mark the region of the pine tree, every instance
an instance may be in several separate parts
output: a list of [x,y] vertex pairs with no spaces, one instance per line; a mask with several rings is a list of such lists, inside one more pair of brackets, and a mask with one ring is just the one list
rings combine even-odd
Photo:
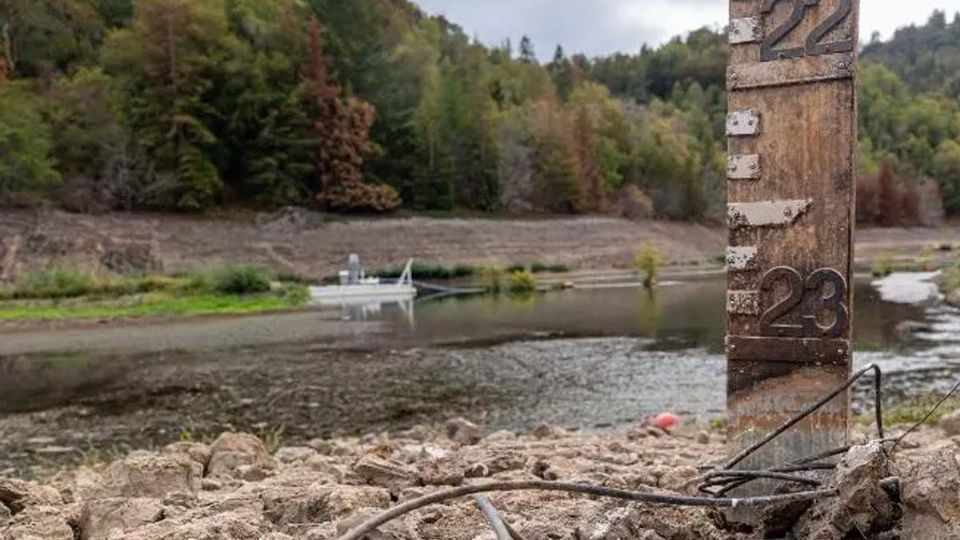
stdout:
[[528,36],[524,35],[521,40],[519,52],[521,62],[532,64],[538,63],[538,62],[532,41]]
[[566,57],[563,47],[557,44],[553,60],[547,67],[556,88],[558,96],[564,101],[567,100],[575,85],[574,66],[570,60]]

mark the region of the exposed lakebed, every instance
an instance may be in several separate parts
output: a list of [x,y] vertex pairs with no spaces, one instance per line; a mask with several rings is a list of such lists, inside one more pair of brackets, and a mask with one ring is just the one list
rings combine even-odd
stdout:
[[[343,312],[311,312],[143,325],[3,334],[0,348],[0,472],[30,475],[54,465],[108,458],[133,448],[148,448],[180,437],[204,439],[230,429],[249,431],[290,444],[316,437],[372,433],[437,422],[459,415],[482,421],[485,428],[527,430],[542,422],[580,429],[619,428],[666,409],[700,422],[723,416],[725,404],[723,278],[713,278],[665,284],[654,296],[638,289],[604,288],[563,291],[521,299],[506,297],[471,297],[421,301],[412,306],[370,306]],[[885,371],[885,391],[890,402],[948,388],[960,370],[960,312],[933,300],[911,303],[886,302],[868,280],[860,280],[856,290],[856,365],[877,362]],[[869,407],[870,385],[866,382],[855,390],[855,407]]]

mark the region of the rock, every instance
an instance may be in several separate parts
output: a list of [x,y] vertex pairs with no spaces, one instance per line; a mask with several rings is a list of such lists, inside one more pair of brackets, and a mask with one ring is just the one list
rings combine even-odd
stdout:
[[501,430],[493,433],[487,436],[484,440],[488,442],[500,442],[511,441],[516,440],[517,436],[512,432],[505,430]]
[[[576,540],[632,540],[638,538],[638,530],[633,524],[639,520],[636,515],[639,510],[628,507],[620,507],[612,509],[605,509],[590,517],[585,524],[579,527],[576,532]],[[654,536],[648,538],[661,540],[654,532]]]
[[891,463],[880,443],[874,442],[866,445],[853,447],[842,459],[835,474],[836,488],[840,495],[836,498],[818,501],[800,520],[794,530],[796,537],[814,540],[831,540],[853,534],[870,538],[893,529],[901,517],[901,507],[879,483],[892,475]]
[[550,439],[555,439],[562,438],[567,432],[561,428],[548,424],[540,424],[533,430],[532,435],[539,440]]
[[329,482],[339,484],[344,482],[348,471],[344,466],[340,465],[338,460],[330,457],[318,454],[308,459],[306,464],[319,478],[329,480]]
[[101,499],[118,497],[137,498],[155,498],[160,499],[173,492],[184,492],[196,495],[200,490],[203,471],[202,466],[191,458],[181,454],[163,455],[148,454],[141,456],[130,457],[112,464],[104,471],[101,484],[86,494],[86,499]]
[[689,487],[690,482],[698,477],[699,473],[696,468],[689,466],[673,468],[667,471],[659,480],[659,487],[671,491],[678,492],[682,492]]
[[667,507],[659,507],[654,513],[648,508],[633,506],[625,506],[617,502],[607,504],[588,517],[582,525],[577,528],[576,535],[577,540],[633,540],[637,539],[652,540],[721,540],[728,537],[717,530],[708,514],[702,509]]
[[295,540],[293,537],[286,534],[280,533],[274,532],[276,533],[270,533],[265,536],[260,540]]
[[457,443],[464,446],[474,445],[481,440],[480,428],[475,424],[463,418],[455,418],[447,422],[445,426],[445,431],[448,438]]
[[94,497],[103,482],[103,476],[95,471],[87,467],[80,467],[74,474],[73,484],[71,490],[71,494],[73,502],[82,502]]
[[702,431],[697,434],[697,443],[704,445],[710,444],[711,440],[709,432]]
[[322,485],[318,483],[301,490],[277,489],[267,492],[262,495],[265,516],[273,523],[282,525],[296,523],[319,523],[341,519],[363,508],[387,508],[391,502],[390,492],[381,488],[365,486]]
[[10,511],[12,515],[16,515],[31,506],[58,506],[63,503],[62,497],[58,491],[52,488],[14,479],[0,478],[0,503],[6,506]]
[[954,540],[960,533],[960,465],[954,452],[948,449],[942,449],[938,452],[922,456],[910,463],[898,468],[901,478],[902,502],[906,510],[903,522],[903,538],[923,538],[927,540]]
[[211,452],[210,447],[206,444],[191,442],[178,442],[166,446],[163,451],[164,454],[178,455],[184,455],[199,463],[205,467],[210,458]]
[[951,437],[960,435],[960,409],[942,417],[939,423],[939,426],[944,432],[947,437]]
[[317,451],[309,447],[285,447],[279,449],[274,456],[280,463],[288,464],[305,462],[318,453]]
[[116,533],[126,534],[146,525],[160,521],[164,515],[164,510],[162,502],[155,498],[111,498],[89,501],[84,504],[80,520],[81,534],[81,540],[111,540]]
[[210,447],[210,458],[207,464],[206,473],[208,477],[227,477],[251,479],[262,479],[266,477],[277,468],[277,462],[268,452],[260,439],[252,435],[243,433],[223,433]]
[[337,528],[335,523],[327,523],[311,529],[304,535],[304,540],[332,540],[336,538],[337,534]]
[[74,531],[70,526],[66,516],[60,509],[49,506],[32,506],[14,516],[12,523],[6,530],[0,530],[0,539],[5,540],[75,540]]
[[467,478],[484,478],[490,476],[490,471],[487,465],[483,463],[475,463],[466,469],[463,475]]
[[404,464],[379,458],[374,456],[364,456],[354,467],[354,472],[368,484],[386,488],[393,493],[398,493],[404,488],[412,486],[416,483],[417,473]]
[[428,486],[456,486],[461,484],[465,477],[462,465],[454,463],[448,460],[439,461],[437,460],[432,460],[425,463],[421,463],[418,468],[418,478],[421,484]]
[[3,525],[9,522],[13,515],[11,510],[4,504],[0,502],[0,525]]
[[201,480],[201,489],[204,491],[220,491],[223,487],[223,483],[218,480],[210,478],[205,478]]
[[[365,540],[420,540],[421,538],[411,523],[411,519],[409,516],[392,521],[382,526],[376,531],[366,536]],[[343,535],[379,513],[377,509],[363,509],[363,510],[342,520],[337,523],[337,535]]]

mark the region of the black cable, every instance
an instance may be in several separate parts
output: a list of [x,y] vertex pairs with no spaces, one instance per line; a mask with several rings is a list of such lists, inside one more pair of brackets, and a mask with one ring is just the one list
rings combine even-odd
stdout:
[[679,496],[660,493],[638,492],[582,484],[536,480],[527,481],[505,481],[459,487],[426,495],[403,503],[374,517],[341,536],[338,540],[360,540],[383,525],[401,516],[427,506],[448,500],[474,494],[498,491],[521,491],[526,490],[559,491],[626,500],[658,505],[725,508],[756,507],[786,503],[817,500],[837,496],[837,491],[833,489],[758,497],[723,499],[700,497]]

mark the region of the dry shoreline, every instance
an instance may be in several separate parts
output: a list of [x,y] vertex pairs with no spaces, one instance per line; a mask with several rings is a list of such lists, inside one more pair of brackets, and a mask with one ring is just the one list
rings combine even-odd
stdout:
[[[7,211],[0,215],[0,279],[9,279],[28,271],[53,266],[69,266],[87,270],[158,270],[168,273],[229,263],[254,263],[313,279],[322,279],[340,271],[349,253],[359,253],[369,269],[394,266],[409,258],[449,266],[544,262],[565,265],[576,271],[629,270],[638,245],[648,241],[660,247],[668,264],[694,268],[717,263],[728,241],[724,227],[665,221],[634,221],[605,217],[575,217],[532,219],[436,219],[424,217],[331,221],[321,215],[300,210],[266,216],[249,215],[235,220],[152,214],[73,215],[57,211]],[[882,256],[913,257],[926,246],[955,245],[960,241],[960,226],[955,224],[939,229],[863,229],[857,231],[857,259],[862,265]]]

